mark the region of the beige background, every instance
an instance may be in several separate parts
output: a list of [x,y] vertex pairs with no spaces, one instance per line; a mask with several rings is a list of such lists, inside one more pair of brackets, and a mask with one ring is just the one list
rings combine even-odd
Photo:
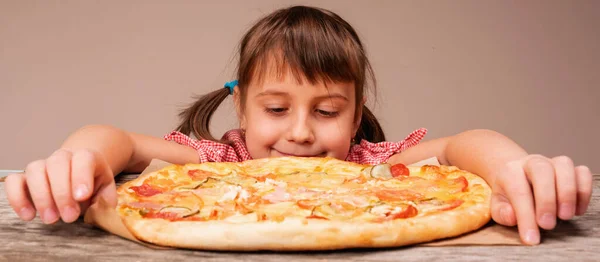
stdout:
[[[236,42],[253,21],[276,8],[295,3],[320,6],[335,11],[355,26],[364,40],[379,81],[379,98],[375,111],[380,118],[390,140],[399,140],[415,128],[426,127],[430,130],[427,139],[451,135],[464,130],[478,128],[494,129],[514,139],[529,151],[553,156],[561,154],[572,156],[577,164],[587,164],[596,172],[600,171],[597,149],[600,144],[600,102],[600,1],[229,1],[0,1],[0,105],[1,133],[0,169],[21,169],[30,161],[48,156],[75,128],[92,123],[109,124],[132,131],[160,136],[173,129],[177,123],[176,112],[191,101],[191,96],[218,88],[233,75]],[[229,102],[215,115],[213,132],[219,136],[226,130],[236,126],[233,111]]]

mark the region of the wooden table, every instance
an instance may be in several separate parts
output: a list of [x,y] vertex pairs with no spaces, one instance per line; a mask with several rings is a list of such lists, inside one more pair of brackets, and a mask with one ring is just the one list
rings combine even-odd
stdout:
[[[594,175],[594,190],[590,206],[586,215],[573,220],[560,222],[555,230],[543,233],[542,242],[539,246],[464,246],[442,247],[411,247],[377,250],[352,250],[325,252],[297,252],[291,253],[257,252],[248,253],[236,252],[210,252],[186,250],[154,250],[110,234],[106,232],[83,223],[82,219],[72,224],[58,223],[54,225],[45,225],[37,218],[31,222],[22,222],[11,209],[7,201],[3,183],[0,183],[0,261],[117,261],[158,261],[162,262],[179,260],[236,261],[258,260],[262,262],[273,261],[298,261],[302,260],[335,261],[430,261],[441,259],[445,260],[474,261],[491,260],[495,261],[518,260],[553,261],[560,260],[583,261],[600,261],[600,175]],[[124,176],[119,178],[119,182],[132,178]]]

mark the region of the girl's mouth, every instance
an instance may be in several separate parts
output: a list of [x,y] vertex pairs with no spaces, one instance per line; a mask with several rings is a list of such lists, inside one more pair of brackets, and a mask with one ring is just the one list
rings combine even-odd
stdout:
[[275,149],[271,149],[274,151],[279,155],[284,156],[301,157],[323,157],[327,154],[325,152],[318,154],[295,154],[285,153]]

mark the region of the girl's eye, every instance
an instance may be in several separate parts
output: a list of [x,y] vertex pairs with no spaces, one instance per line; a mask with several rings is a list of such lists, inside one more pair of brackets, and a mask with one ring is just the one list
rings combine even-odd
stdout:
[[276,115],[280,115],[284,114],[287,110],[287,108],[266,108],[265,111],[266,112],[270,114]]
[[321,115],[325,117],[334,117],[338,116],[339,112],[331,111],[329,111],[317,109],[316,112]]

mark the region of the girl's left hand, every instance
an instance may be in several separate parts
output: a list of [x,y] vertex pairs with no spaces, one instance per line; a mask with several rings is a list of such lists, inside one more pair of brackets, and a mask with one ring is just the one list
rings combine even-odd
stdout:
[[573,162],[569,157],[561,156],[550,159],[540,155],[529,155],[519,160],[509,162],[498,172],[492,185],[491,213],[492,217],[497,223],[508,226],[518,225],[519,234],[524,243],[534,245],[540,243],[540,236],[539,227],[549,230],[555,228],[557,217],[563,220],[568,220],[577,215],[583,215],[586,211],[591,198],[592,186],[592,174],[586,166],[574,166]]

